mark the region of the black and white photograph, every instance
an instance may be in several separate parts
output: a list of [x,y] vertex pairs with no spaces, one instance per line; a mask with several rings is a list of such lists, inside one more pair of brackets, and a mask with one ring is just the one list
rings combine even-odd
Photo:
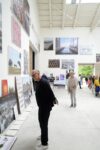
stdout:
[[100,54],[96,54],[96,62],[100,62]]
[[78,54],[78,38],[77,37],[75,38],[59,38],[61,37],[57,38],[56,39],[55,43],[56,41],[55,45],[56,43],[56,54],[62,54],[60,55],[67,54],[72,54],[73,55]]
[[80,45],[79,50],[79,55],[92,55],[93,53],[93,46],[89,45]]
[[31,99],[30,99],[32,95],[32,86],[31,81],[29,76],[25,76],[27,77],[23,77],[22,81],[23,83],[23,90],[24,100],[25,108],[31,103]]
[[53,50],[53,38],[44,38],[44,50]]
[[75,66],[74,63],[74,59],[63,59],[62,61],[61,68],[64,69],[69,70],[73,70]]

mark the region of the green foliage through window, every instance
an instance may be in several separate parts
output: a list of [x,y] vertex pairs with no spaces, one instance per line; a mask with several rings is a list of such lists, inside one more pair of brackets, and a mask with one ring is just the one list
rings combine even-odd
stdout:
[[79,68],[78,73],[84,76],[88,76],[93,74],[93,72],[94,66],[92,65],[79,65]]

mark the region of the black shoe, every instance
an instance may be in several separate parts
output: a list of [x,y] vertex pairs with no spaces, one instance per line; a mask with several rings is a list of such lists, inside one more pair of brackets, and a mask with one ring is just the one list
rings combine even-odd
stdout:
[[74,104],[74,107],[76,107],[76,104]]
[[73,107],[73,104],[71,104],[70,107]]

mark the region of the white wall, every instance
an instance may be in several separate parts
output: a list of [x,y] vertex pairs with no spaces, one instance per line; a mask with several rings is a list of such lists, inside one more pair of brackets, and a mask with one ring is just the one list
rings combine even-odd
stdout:
[[[96,53],[100,53],[100,41],[99,43],[100,35],[100,28],[96,28],[94,31],[90,32],[89,28],[66,28],[64,29],[41,29],[41,43],[40,60],[40,68],[41,72],[46,72],[47,74],[54,73],[54,75],[59,74],[63,72],[65,72],[65,70],[63,69],[57,68],[59,69],[53,68],[48,68],[48,59],[61,59],[59,60],[66,59],[74,59],[75,61],[75,69],[76,75],[78,72],[78,63],[93,64],[96,62]],[[93,54],[91,55],[78,55],[56,55],[55,52],[55,38],[57,37],[78,37],[79,39],[79,47],[80,49],[80,45],[90,45],[93,49]],[[44,51],[43,41],[44,37],[53,37],[54,41],[54,50],[52,51]]]
[[[17,19],[13,14],[11,10],[11,2],[13,1],[9,0],[0,0],[0,1],[2,5],[2,53],[0,53],[0,76],[7,75],[8,75],[8,55],[7,50],[8,46],[9,46],[15,49],[23,54],[23,51],[24,49],[28,51],[29,53],[29,46],[30,40],[31,42],[35,48],[35,51],[39,50],[37,49],[37,45],[39,38],[38,40],[39,36],[38,38],[39,32],[39,22],[38,15],[37,4],[37,0],[28,0],[30,7],[30,21],[31,19],[30,26],[30,36],[28,36],[26,32],[23,28],[19,21]],[[16,19],[19,24],[21,28],[21,48],[17,47],[13,42],[12,44],[11,35],[11,18],[12,16]],[[23,63],[22,66],[21,74],[23,74]]]

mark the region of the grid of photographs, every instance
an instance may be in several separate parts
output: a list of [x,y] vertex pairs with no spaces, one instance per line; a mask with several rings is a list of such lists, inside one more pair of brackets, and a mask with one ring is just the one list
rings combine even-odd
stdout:
[[48,67],[51,68],[60,68],[60,60],[58,59],[50,59],[48,62]]

